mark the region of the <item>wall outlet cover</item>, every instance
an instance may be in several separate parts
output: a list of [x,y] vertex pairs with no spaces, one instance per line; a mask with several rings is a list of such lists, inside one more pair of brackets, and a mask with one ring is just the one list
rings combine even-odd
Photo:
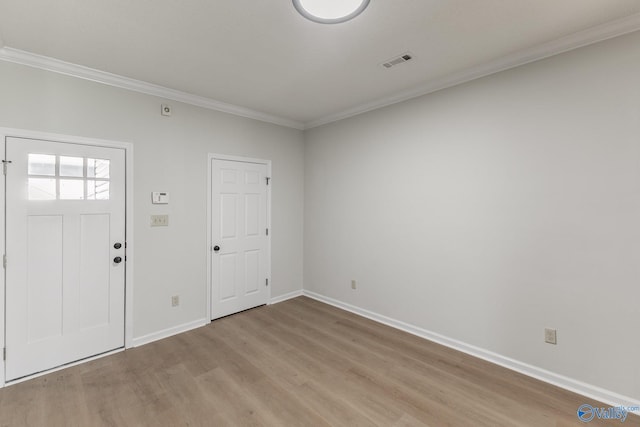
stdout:
[[557,330],[555,329],[546,328],[545,331],[545,342],[551,344],[557,345]]

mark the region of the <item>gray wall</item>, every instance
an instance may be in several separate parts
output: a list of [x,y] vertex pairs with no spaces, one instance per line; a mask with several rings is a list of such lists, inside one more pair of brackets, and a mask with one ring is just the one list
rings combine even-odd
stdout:
[[[290,129],[173,102],[173,117],[159,116],[161,99],[0,61],[0,126],[132,142],[135,148],[135,338],[202,319],[205,315],[206,265],[206,162],[208,152],[272,159],[273,163],[273,297],[302,289],[304,219],[304,288],[544,369],[640,399],[640,347],[637,342],[640,259],[640,85],[640,33],[582,49],[306,132]],[[164,209],[150,205],[150,191],[171,191],[171,204]],[[169,228],[149,228],[149,214],[166,210],[170,217]],[[542,343],[544,327],[558,328],[558,347]],[[181,308],[170,309],[170,295],[181,294]],[[358,290],[350,290],[350,279],[358,280]]]
[[[640,395],[640,346],[637,339],[640,315],[640,65],[640,32],[587,47],[466,84],[308,131],[305,136],[305,289],[485,349],[510,358],[637,399]],[[558,328],[558,346],[544,344],[544,327]],[[351,290],[350,279],[358,279],[358,290]]]
[[[207,275],[206,261],[207,153],[227,154],[272,160],[272,297],[302,289],[303,134],[299,131],[173,102],[173,115],[167,118],[160,115],[162,99],[10,63],[0,61],[0,126],[130,142],[134,145],[134,227],[135,233],[134,284],[134,337],[138,338],[205,318]],[[167,207],[151,206],[150,192],[167,190],[171,193],[171,202]],[[170,226],[166,228],[150,228],[149,221],[150,214],[169,213]],[[180,294],[180,308],[171,309],[171,295]]]

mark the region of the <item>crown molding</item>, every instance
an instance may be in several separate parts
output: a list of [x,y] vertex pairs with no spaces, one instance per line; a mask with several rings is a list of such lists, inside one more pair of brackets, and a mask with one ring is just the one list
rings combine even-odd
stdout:
[[367,103],[305,123],[305,130],[351,117],[367,112],[458,85],[493,74],[553,56],[562,53],[640,30],[640,13],[632,15],[581,31],[572,34],[553,41],[522,50],[498,59],[434,80],[415,88],[397,93],[392,96],[383,98]]
[[128,90],[171,100],[204,108],[300,130],[304,129],[304,123],[239,106],[218,101],[208,98],[134,79],[63,61],[53,58],[3,46],[0,50],[0,60],[19,64],[70,76]]
[[176,101],[234,115],[301,130],[306,130],[341,120],[451,87],[565,52],[640,30],[640,12],[629,16],[578,32],[553,41],[522,50],[498,59],[429,82],[421,86],[367,103],[305,123],[192,94],[106,72],[44,56],[8,47],[0,47],[0,60],[16,63],[104,84],[120,88]]

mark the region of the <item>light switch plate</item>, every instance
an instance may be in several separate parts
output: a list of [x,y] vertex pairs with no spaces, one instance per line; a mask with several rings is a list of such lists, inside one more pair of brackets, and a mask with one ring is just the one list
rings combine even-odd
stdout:
[[151,223],[150,223],[152,227],[160,227],[164,226],[164,227],[168,226],[168,215],[151,215]]
[[155,204],[168,204],[169,202],[169,193],[167,192],[152,192],[152,203]]

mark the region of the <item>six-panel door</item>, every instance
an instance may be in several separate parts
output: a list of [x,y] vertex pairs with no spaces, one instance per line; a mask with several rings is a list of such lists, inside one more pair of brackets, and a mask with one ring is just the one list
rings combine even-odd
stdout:
[[218,318],[267,303],[268,296],[266,279],[268,275],[267,199],[267,165],[257,163],[212,159],[212,245],[219,249],[211,251],[212,261],[212,319]]

